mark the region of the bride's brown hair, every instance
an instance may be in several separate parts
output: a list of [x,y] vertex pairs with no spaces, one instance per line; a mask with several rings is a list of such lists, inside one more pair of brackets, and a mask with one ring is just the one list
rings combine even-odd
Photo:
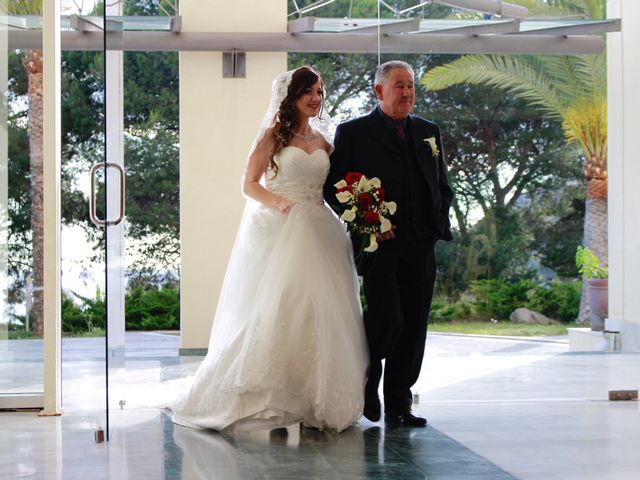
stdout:
[[[277,174],[278,167],[274,160],[274,156],[286,146],[289,144],[299,126],[299,120],[296,111],[295,102],[319,80],[322,85],[322,79],[319,73],[310,67],[304,66],[294,70],[288,89],[286,97],[282,101],[276,114],[273,129],[273,133],[275,137],[275,143],[271,153],[269,167]],[[320,109],[317,116],[322,116],[324,104],[324,97],[321,102]]]

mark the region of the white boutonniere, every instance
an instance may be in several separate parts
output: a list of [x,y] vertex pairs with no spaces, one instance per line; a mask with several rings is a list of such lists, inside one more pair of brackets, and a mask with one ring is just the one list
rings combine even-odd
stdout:
[[433,156],[437,158],[439,154],[439,150],[437,146],[436,139],[433,135],[432,137],[426,138],[423,141],[427,144],[428,144],[431,150]]

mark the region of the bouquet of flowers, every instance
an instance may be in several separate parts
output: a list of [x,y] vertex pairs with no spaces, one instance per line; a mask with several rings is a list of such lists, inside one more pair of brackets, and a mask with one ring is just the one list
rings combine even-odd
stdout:
[[377,176],[369,179],[360,172],[348,172],[345,178],[334,185],[337,189],[336,198],[344,208],[340,217],[347,225],[348,231],[354,233],[368,237],[365,241],[363,251],[368,252],[374,252],[378,249],[377,236],[390,230],[392,226],[388,216],[393,215],[397,207],[396,203],[392,201],[388,202],[384,200],[385,193]]

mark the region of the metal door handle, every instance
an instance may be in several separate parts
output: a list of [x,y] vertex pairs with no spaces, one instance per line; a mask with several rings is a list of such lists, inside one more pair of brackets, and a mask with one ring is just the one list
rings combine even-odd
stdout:
[[[89,198],[89,212],[91,221],[97,226],[101,227],[119,224],[124,218],[125,212],[125,173],[123,167],[118,164],[110,162],[103,162],[92,165],[90,172],[90,180],[91,182]],[[101,168],[106,169],[110,167],[115,168],[119,174],[120,186],[119,216],[115,220],[99,219],[97,215],[96,198],[96,172]]]

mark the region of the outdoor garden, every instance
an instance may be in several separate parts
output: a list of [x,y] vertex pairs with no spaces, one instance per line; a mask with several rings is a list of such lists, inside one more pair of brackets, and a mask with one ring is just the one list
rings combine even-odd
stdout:
[[[582,277],[606,276],[606,270],[576,255],[579,245],[586,246],[603,268],[607,262],[606,233],[598,229],[606,222],[606,63],[603,53],[597,56],[491,55],[382,55],[381,60],[402,59],[413,65],[416,75],[416,114],[440,124],[449,176],[456,195],[452,208],[453,241],[437,244],[438,280],[430,318],[432,331],[510,335],[564,335],[568,326],[589,321]],[[179,160],[179,55],[174,52],[128,52],[124,52],[124,120],[125,128],[127,288],[125,298],[126,330],[178,330],[180,325]],[[14,305],[9,338],[30,338],[42,336],[42,296],[25,288],[30,281],[37,285],[41,278],[42,258],[38,224],[43,206],[32,188],[40,172],[33,145],[43,139],[37,137],[38,108],[37,75],[42,75],[42,56],[36,51],[14,51],[9,54],[9,268],[10,278],[9,303]],[[89,220],[86,184],[89,168],[103,153],[103,53],[65,50],[62,63],[63,88],[62,228],[81,230],[90,254],[82,265],[72,266],[86,271],[103,256],[103,235]],[[327,93],[325,109],[338,122],[360,115],[376,106],[372,86],[378,55],[289,53],[289,68],[310,64],[322,73]],[[97,281],[87,278],[82,292],[63,287],[62,324],[64,335],[104,335],[104,295]],[[595,19],[605,17],[605,0],[513,0],[539,15],[567,15]],[[316,12],[318,16],[368,18],[376,17],[376,0],[338,0]],[[126,15],[164,15],[156,0],[126,1]],[[436,5],[411,12],[440,18],[471,16],[446,6]],[[537,313],[541,321],[533,324],[509,321],[518,308]],[[15,13],[39,13],[23,10],[29,2],[14,1]],[[21,306],[32,296],[29,322]],[[416,3],[399,0],[391,3],[399,7]],[[62,275],[73,275],[71,265]]]

